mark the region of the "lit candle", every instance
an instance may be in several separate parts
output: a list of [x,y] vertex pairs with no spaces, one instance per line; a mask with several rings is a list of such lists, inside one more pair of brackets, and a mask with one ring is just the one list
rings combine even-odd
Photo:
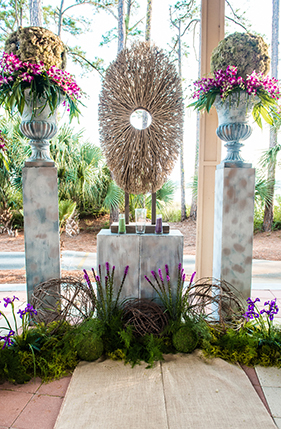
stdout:
[[125,216],[124,214],[119,214],[119,223],[118,232],[119,234],[123,234],[126,233]]
[[163,230],[162,223],[162,214],[158,214],[156,217],[155,233],[158,234],[162,234]]

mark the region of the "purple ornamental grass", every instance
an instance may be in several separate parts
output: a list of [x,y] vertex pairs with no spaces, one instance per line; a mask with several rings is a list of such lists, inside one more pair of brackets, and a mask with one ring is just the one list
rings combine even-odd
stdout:
[[194,278],[196,274],[196,271],[194,272],[193,273],[191,276],[189,284],[191,285],[193,282]]
[[86,270],[87,269],[83,269],[84,275],[84,279],[86,280],[87,284],[90,289],[92,288],[92,285],[90,279]]
[[166,275],[169,276],[169,269],[167,263],[165,266]]
[[158,270],[158,271],[161,282],[163,283],[164,281],[161,269]]
[[129,266],[128,264],[125,268],[124,272],[124,276],[126,277],[128,273],[129,267]]

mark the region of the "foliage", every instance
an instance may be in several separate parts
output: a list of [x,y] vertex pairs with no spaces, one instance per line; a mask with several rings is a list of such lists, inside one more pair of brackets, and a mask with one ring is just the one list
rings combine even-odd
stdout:
[[50,152],[52,157],[56,163],[58,171],[59,200],[71,200],[76,202],[78,212],[95,213],[100,211],[103,206],[118,205],[123,201],[123,194],[120,189],[114,186],[100,148],[87,141],[83,141],[83,130],[75,132],[73,128],[65,123],[59,130],[58,134],[52,141],[50,147]]
[[10,207],[15,215],[19,215],[18,222],[22,217],[19,212],[22,208],[22,199],[21,180],[22,168],[25,160],[31,151],[27,145],[27,139],[23,137],[19,129],[20,120],[18,116],[10,119],[3,117],[0,120],[1,135],[4,137],[5,143],[5,161],[0,157],[0,208],[4,209]]
[[[146,275],[145,278],[155,291],[157,294],[159,299],[167,312],[171,321],[180,322],[182,318],[186,313],[188,309],[188,290],[184,291],[184,284],[186,275],[184,273],[181,263],[178,266],[178,272],[177,285],[176,292],[173,292],[171,282],[168,265],[165,265],[166,280],[166,284],[165,284],[163,276],[161,269],[158,270],[158,276],[155,271],[150,271],[156,283],[156,285],[152,283],[150,279]],[[190,284],[191,284],[196,273],[193,273],[190,280]]]
[[262,231],[263,229],[263,225],[264,207],[260,204],[255,204],[254,207],[254,232]]
[[274,205],[274,214],[273,229],[281,229],[281,198],[279,195],[276,199],[277,201],[277,205]]
[[[181,220],[181,211],[180,204],[178,203],[175,203],[167,205],[162,209],[163,222],[180,222]],[[190,207],[191,206],[187,207],[187,212],[190,211]]]
[[275,300],[277,299],[263,303],[266,308],[259,310],[255,303],[260,301],[258,297],[255,301],[248,298],[248,307],[244,315],[247,321],[239,330],[229,329],[224,333],[220,333],[213,328],[212,331],[212,340],[204,342],[204,349],[206,354],[233,362],[238,362],[250,366],[262,365],[263,366],[276,366],[281,367],[281,330],[273,325],[274,316],[279,310]]
[[[160,189],[156,191],[156,208],[157,212],[161,212],[165,210],[172,205],[173,201],[174,194],[176,190],[176,185],[173,181],[169,180],[163,184],[163,185]],[[147,210],[147,218],[151,218],[151,213],[152,197],[151,192],[147,194],[137,194],[139,195],[131,194],[129,196],[129,206],[132,220],[134,221],[135,211],[136,208],[145,207]]]
[[18,328],[15,313],[14,303],[18,298],[14,296],[11,298],[4,298],[4,307],[11,305],[14,327],[2,311],[1,313],[8,326],[0,328],[9,332],[5,335],[0,336],[0,343],[2,347],[0,350],[0,382],[7,380],[14,383],[22,383],[27,381],[37,375],[46,381],[50,379],[59,378],[65,375],[70,371],[74,369],[78,362],[73,344],[70,337],[66,336],[72,328],[66,323],[58,326],[54,335],[54,329],[56,322],[54,322],[48,326],[35,324],[31,329],[29,325],[31,314],[36,314],[36,310],[28,303],[24,310],[20,309],[18,312],[22,321],[22,326]]
[[277,79],[268,77],[254,71],[243,78],[238,74],[237,67],[229,64],[225,71],[221,69],[214,71],[214,77],[204,78],[195,82],[195,91],[192,97],[197,100],[189,105],[199,110],[206,110],[208,113],[218,96],[224,102],[236,94],[238,94],[237,105],[239,105],[241,93],[246,93],[248,102],[254,101],[253,114],[254,119],[261,128],[262,126],[261,117],[271,125],[276,124],[280,116],[278,104],[277,102],[281,95]]
[[10,114],[14,113],[15,109],[22,115],[26,102],[30,103],[32,110],[32,118],[38,116],[48,104],[51,114],[54,114],[59,104],[67,105],[71,121],[74,117],[78,117],[80,112],[78,107],[79,99],[81,96],[81,91],[70,74],[53,66],[48,69],[41,60],[39,64],[26,61],[21,61],[14,53],[9,54],[4,52],[1,61],[0,98],[0,105],[4,107]]
[[74,202],[70,200],[60,200],[59,203],[59,225],[60,235],[65,229],[65,227],[67,220],[74,216],[76,208],[76,202]]
[[104,286],[102,280],[102,272],[101,265],[99,265],[98,275],[92,267],[92,270],[96,284],[97,294],[95,292],[89,277],[86,270],[83,270],[85,279],[91,292],[95,297],[97,313],[97,317],[102,320],[104,324],[110,324],[112,319],[120,310],[120,305],[119,301],[120,297],[129,268],[129,266],[125,266],[124,274],[120,285],[117,289],[117,294],[115,298],[114,291],[115,287],[114,282],[115,266],[113,266],[110,273],[109,263],[107,262],[105,263],[105,267]]

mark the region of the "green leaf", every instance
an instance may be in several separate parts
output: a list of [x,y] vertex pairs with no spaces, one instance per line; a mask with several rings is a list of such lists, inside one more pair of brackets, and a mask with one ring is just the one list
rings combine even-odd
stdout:
[[260,109],[260,113],[264,119],[268,124],[273,125],[273,120],[272,118],[264,106],[261,106]]
[[258,104],[254,106],[252,114],[256,123],[257,123],[260,128],[262,128],[262,124],[260,114],[261,103],[258,103]]

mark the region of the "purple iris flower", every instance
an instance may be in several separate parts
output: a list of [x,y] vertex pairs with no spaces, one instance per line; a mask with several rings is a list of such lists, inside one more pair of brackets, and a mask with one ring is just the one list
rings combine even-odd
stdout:
[[0,336],[0,341],[3,340],[4,340],[4,344],[2,348],[3,350],[6,347],[8,347],[12,345],[13,344],[11,336],[12,337],[15,333],[15,331],[11,330],[10,330],[8,334],[5,336]]
[[33,314],[37,315],[37,311],[35,310],[31,304],[27,304],[27,305],[24,310],[19,310],[18,313],[19,314],[21,319],[22,319],[24,315],[29,314]]
[[13,298],[6,297],[8,298],[3,298],[3,299],[5,302],[4,306],[5,308],[10,304],[12,304],[15,300],[19,300],[20,299],[14,296],[13,297]]

